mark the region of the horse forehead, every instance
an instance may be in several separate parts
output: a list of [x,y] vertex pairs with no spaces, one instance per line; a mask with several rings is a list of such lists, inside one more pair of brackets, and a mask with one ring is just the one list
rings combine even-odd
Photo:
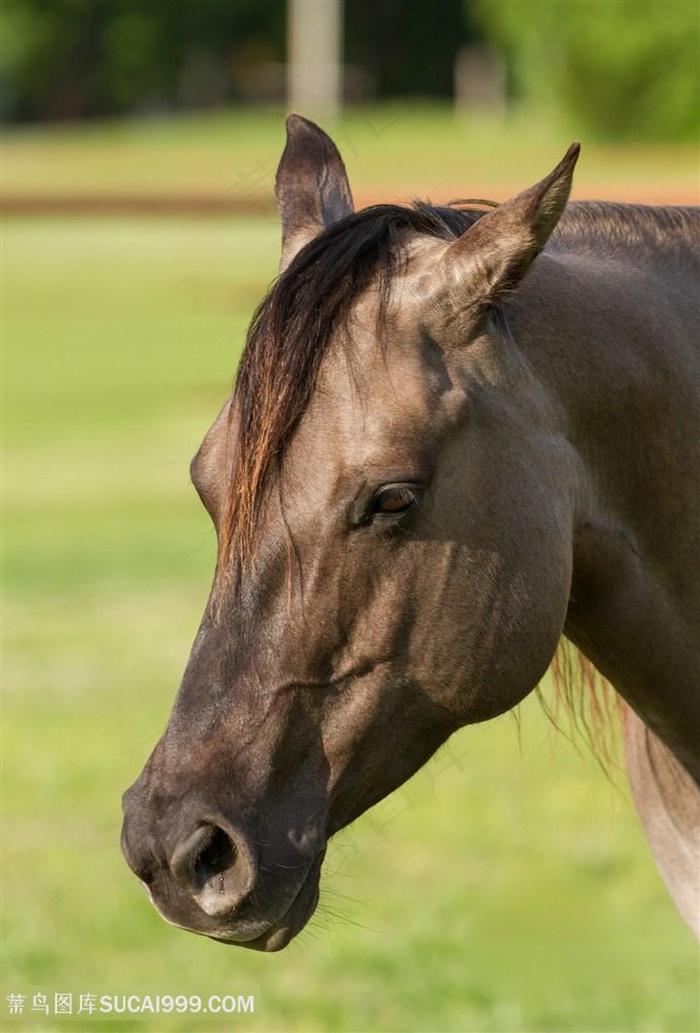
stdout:
[[408,245],[401,269],[392,279],[388,296],[383,296],[378,286],[366,290],[352,307],[346,327],[337,336],[321,366],[319,384],[322,394],[334,400],[345,399],[389,404],[398,411],[405,408],[416,416],[432,392],[435,365],[427,360],[423,316],[431,275],[445,248],[444,243],[420,238]]
[[409,313],[406,306],[391,305],[381,317],[378,310],[378,299],[369,299],[353,311],[347,334],[339,346],[331,350],[321,368],[318,386],[311,408],[324,414],[327,420],[338,423],[346,430],[375,428],[397,429],[403,421],[413,425],[430,415],[432,395],[431,384],[432,376],[421,346],[422,331],[415,312]]

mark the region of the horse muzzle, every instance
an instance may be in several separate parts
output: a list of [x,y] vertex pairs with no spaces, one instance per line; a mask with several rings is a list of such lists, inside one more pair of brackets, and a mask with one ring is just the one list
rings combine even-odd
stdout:
[[[313,836],[315,851],[291,852],[287,836],[275,837],[281,840],[278,851],[270,849],[270,836],[254,837],[238,823],[223,815],[207,813],[180,825],[162,823],[167,832],[160,836],[158,821],[147,825],[136,797],[136,786],[124,796],[124,820],[121,843],[128,865],[144,885],[155,908],[165,920],[179,927],[222,942],[267,951],[281,950],[301,930],[313,913],[318,902],[320,872],[325,850]],[[265,854],[255,844],[265,840]]]

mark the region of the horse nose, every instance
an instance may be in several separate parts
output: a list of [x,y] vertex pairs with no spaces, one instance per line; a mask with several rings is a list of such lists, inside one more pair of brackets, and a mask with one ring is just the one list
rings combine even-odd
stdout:
[[256,874],[256,865],[251,851],[243,835],[226,822],[205,821],[197,825],[194,830],[177,844],[170,859],[170,869],[175,880],[194,900],[204,913],[210,916],[232,913],[253,888]]

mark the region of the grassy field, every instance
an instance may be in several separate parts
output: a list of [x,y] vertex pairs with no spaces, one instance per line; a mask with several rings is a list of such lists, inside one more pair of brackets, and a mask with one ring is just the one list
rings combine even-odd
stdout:
[[[100,125],[15,131],[7,136],[3,149],[3,175],[6,194],[82,196],[109,193],[170,195],[185,193],[210,193],[270,202],[275,168],[284,140],[283,112],[252,113],[243,111],[194,117],[175,117],[146,124],[118,121]],[[329,126],[346,160],[359,201],[400,200],[416,196],[443,202],[456,197],[486,196],[500,199],[545,175],[579,134],[577,125],[555,125],[523,111],[504,122],[457,118],[448,107],[406,103],[351,112],[339,123]],[[573,196],[615,198],[650,203],[697,203],[699,199],[698,154],[695,145],[603,145],[584,139]]]
[[[273,218],[228,221],[57,219],[7,221],[3,239],[4,487],[3,658],[3,981],[0,1026],[9,1030],[282,1031],[540,1031],[689,1033],[698,1029],[698,948],[666,898],[627,798],[622,776],[604,777],[594,760],[551,731],[534,699],[522,706],[520,732],[512,715],[462,733],[411,783],[338,838],[329,850],[320,911],[307,931],[281,955],[260,956],[179,932],[158,919],[119,854],[120,794],[137,774],[165,723],[208,590],[214,555],[214,533],[187,480],[188,461],[227,393],[252,307],[277,268],[278,228]],[[90,149],[122,156],[116,184],[174,182],[179,167],[206,170],[209,155],[231,149],[230,173],[279,148],[279,126],[251,121],[240,148],[224,118],[186,125],[178,141],[172,125],[144,130],[118,126],[64,137],[65,157],[57,155],[57,135],[21,134],[9,141],[5,180],[32,188],[31,163],[67,188],[70,170],[89,162]],[[256,1010],[219,1019],[209,1015],[45,1016],[31,1008],[34,994],[79,994],[254,995]],[[394,169],[401,169],[409,130],[413,141],[428,139],[427,123],[406,118],[378,137],[382,165],[389,167],[387,139],[396,134]],[[453,191],[439,160],[448,147],[445,115],[437,122],[434,164],[419,173],[436,197]],[[147,159],[138,177],[126,155],[158,147],[158,133],[168,140],[159,174]],[[348,163],[361,173],[375,145],[368,128],[367,142]],[[26,994],[24,1016],[9,1016],[5,994]],[[559,149],[549,140],[536,170],[545,172]],[[363,189],[380,185],[380,168],[357,177]]]

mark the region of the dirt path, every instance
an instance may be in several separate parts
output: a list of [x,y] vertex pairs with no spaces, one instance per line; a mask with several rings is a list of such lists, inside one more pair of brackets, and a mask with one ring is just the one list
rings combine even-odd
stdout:
[[[81,215],[177,216],[207,217],[269,215],[275,211],[274,200],[271,194],[212,193],[152,194],[94,194],[68,195],[64,194],[6,193],[2,202],[2,211],[6,216]],[[657,184],[611,186],[602,185],[597,189],[585,191],[585,197],[651,204],[700,204],[700,184]],[[364,191],[360,190],[356,196],[357,208],[377,203],[400,200],[396,193]],[[469,190],[472,197],[491,197],[494,190],[474,184]],[[511,191],[500,189],[494,200],[501,200],[517,192],[518,186]],[[403,199],[415,196],[410,190],[401,189]],[[584,193],[575,191],[574,196],[583,199]],[[434,197],[441,196],[437,190]]]

